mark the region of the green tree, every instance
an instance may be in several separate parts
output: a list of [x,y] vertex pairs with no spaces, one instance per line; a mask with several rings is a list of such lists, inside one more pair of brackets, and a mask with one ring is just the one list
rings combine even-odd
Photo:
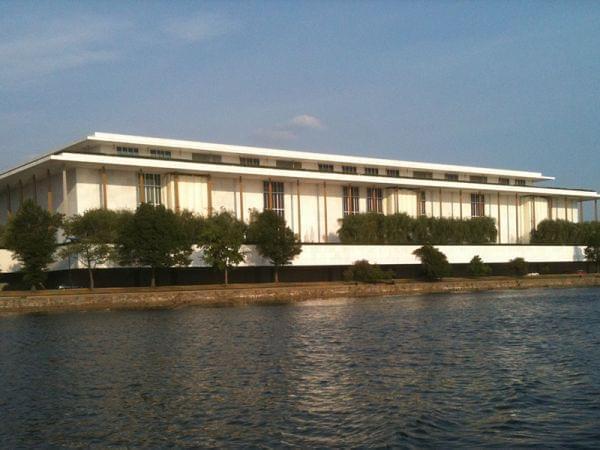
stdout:
[[111,256],[114,244],[117,239],[117,232],[121,219],[117,211],[102,209],[87,210],[83,215],[75,215],[66,219],[63,225],[64,233],[70,241],[60,252],[61,258],[77,257],[81,265],[87,269],[89,278],[89,288],[94,290],[94,269],[99,265],[106,263]]
[[586,260],[596,265],[596,273],[600,272],[600,232],[595,232],[588,240],[587,245],[584,251],[585,253]]
[[523,276],[527,274],[529,270],[528,263],[522,257],[518,257],[509,261],[508,265],[509,269],[514,275],[519,276]]
[[423,275],[426,279],[434,281],[442,279],[442,278],[451,274],[451,267],[447,259],[446,255],[431,245],[425,245],[422,247],[417,249],[412,253],[421,260],[421,264]]
[[194,239],[190,231],[191,227],[189,223],[191,216],[187,215],[177,214],[161,205],[155,206],[144,203],[139,206],[134,214],[125,217],[117,235],[116,250],[119,263],[150,267],[151,271],[151,287],[156,287],[156,269],[176,266],[185,266],[189,264]]
[[258,250],[261,255],[269,260],[274,267],[274,281],[279,282],[279,268],[289,263],[302,251],[300,242],[298,238],[286,224],[284,219],[272,210],[267,210],[261,213],[254,212],[251,218],[251,222],[248,228],[247,237],[248,242],[256,245]]
[[37,205],[31,200],[26,200],[14,216],[9,219],[4,235],[6,249],[13,251],[17,259],[22,266],[23,280],[33,289],[43,286],[47,276],[46,271],[47,267],[53,260],[54,254],[57,248],[57,233],[62,221],[62,215],[49,212]]
[[470,262],[468,267],[468,271],[471,276],[476,277],[486,276],[491,274],[491,267],[483,262],[483,261],[479,255],[475,255]]
[[216,268],[224,273],[224,283],[228,285],[228,272],[231,267],[236,266],[244,260],[244,252],[240,249],[245,239],[246,226],[243,222],[237,219],[228,212],[224,211],[211,216],[204,221],[203,228],[200,234],[200,242],[197,243],[202,247],[204,254],[204,259],[207,263]]

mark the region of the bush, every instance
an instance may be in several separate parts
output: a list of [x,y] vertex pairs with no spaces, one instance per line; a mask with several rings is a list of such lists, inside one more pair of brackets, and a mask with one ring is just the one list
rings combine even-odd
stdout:
[[426,245],[416,250],[412,253],[421,260],[422,273],[425,278],[433,281],[442,279],[442,278],[451,274],[451,267],[447,259],[446,255],[437,249],[430,245]]
[[482,260],[479,255],[475,255],[470,262],[468,268],[469,275],[473,277],[477,277],[486,276],[490,275],[492,271],[490,266],[486,264]]
[[586,260],[591,263],[595,264],[596,272],[600,272],[600,232],[596,232],[595,234],[589,237],[586,244],[585,253]]
[[558,220],[545,220],[540,223],[535,230],[531,231],[531,243],[546,244],[561,244],[586,245],[596,234],[600,234],[600,222],[587,222],[575,223],[560,219]]
[[381,214],[371,213],[346,216],[342,221],[338,234],[342,243],[349,244],[433,244],[441,245],[448,244],[479,244],[492,243],[496,241],[497,231],[494,219],[487,217],[482,217],[463,219],[421,217],[413,218],[403,213],[385,216]]
[[529,271],[528,263],[521,257],[517,257],[509,261],[509,268],[512,273],[517,276],[522,276],[526,275]]
[[394,275],[389,271],[382,270],[378,265],[371,264],[366,260],[358,260],[344,272],[343,276],[346,281],[355,281],[367,283],[375,283],[382,280],[391,279]]

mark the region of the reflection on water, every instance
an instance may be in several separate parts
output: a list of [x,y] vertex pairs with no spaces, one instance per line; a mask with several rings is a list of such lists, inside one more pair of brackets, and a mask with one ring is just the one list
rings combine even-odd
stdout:
[[600,439],[600,290],[575,289],[371,299],[314,301],[284,306],[203,309],[195,308],[167,311],[86,313],[0,317],[0,444],[2,448],[48,446],[136,446],[354,446],[410,445],[414,446],[485,445],[598,446]]

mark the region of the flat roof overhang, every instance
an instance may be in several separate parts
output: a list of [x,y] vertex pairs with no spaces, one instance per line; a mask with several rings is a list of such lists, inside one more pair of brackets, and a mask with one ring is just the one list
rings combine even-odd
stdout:
[[430,163],[396,160],[312,152],[308,152],[257,147],[202,142],[129,135],[96,132],[86,138],[90,141],[104,143],[159,147],[170,149],[181,149],[205,151],[236,155],[244,155],[257,157],[280,158],[318,162],[324,162],[342,164],[352,164],[383,167],[454,172],[473,174],[523,178],[541,181],[546,180],[554,180],[554,177],[545,176],[538,172],[498,169],[479,167],[448,164]]
[[522,195],[559,196],[575,198],[581,200],[592,200],[600,198],[599,194],[593,191],[559,188],[505,185],[449,181],[441,180],[358,175],[326,172],[281,169],[275,168],[203,163],[174,160],[128,157],[99,154],[61,152],[49,155],[0,175],[0,183],[17,184],[19,179],[25,180],[34,175],[39,178],[43,178],[49,168],[54,173],[64,167],[85,167],[123,169],[150,170],[163,173],[172,172],[200,175],[208,175],[215,174],[232,177],[268,178],[292,180],[302,180],[316,182],[325,182],[333,184],[348,184],[375,185],[386,188],[395,187],[406,189],[436,188],[473,191],[511,193]]

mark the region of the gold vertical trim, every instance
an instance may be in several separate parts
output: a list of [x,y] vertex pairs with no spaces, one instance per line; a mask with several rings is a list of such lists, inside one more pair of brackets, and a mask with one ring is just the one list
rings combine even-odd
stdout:
[[107,176],[105,167],[103,166],[101,170],[102,190],[102,205],[103,209],[108,209],[107,187]]
[[297,189],[297,206],[298,226],[298,235],[300,240],[302,240],[302,236],[301,217],[301,209],[300,188],[300,181],[297,179],[296,185]]
[[328,243],[328,224],[327,199],[327,186],[325,181],[323,182],[323,186],[324,192],[323,190],[324,206],[324,226],[325,234],[324,241]]
[[501,196],[499,191],[497,194],[497,213],[498,233],[498,242],[500,245],[501,241]]
[[518,244],[520,240],[519,231],[519,214],[520,204],[519,197],[518,193],[515,193],[515,201],[516,215],[515,213],[516,221],[516,243]]
[[536,197],[534,196],[532,196],[532,230],[535,230],[536,228],[537,221],[536,218]]
[[180,208],[179,187],[179,175],[175,173],[174,178],[174,192],[175,210],[178,214],[180,212]]
[[146,202],[145,195],[145,190],[144,175],[142,171],[140,170],[138,174],[138,184],[139,194],[140,204],[144,203]]
[[213,207],[212,190],[213,186],[212,183],[212,179],[210,175],[207,175],[207,194],[208,210],[208,214],[210,217],[213,213]]
[[273,209],[272,200],[273,191],[272,190],[272,181],[269,177],[268,182],[268,189],[267,208],[268,210],[272,210]]
[[244,219],[244,213],[243,194],[243,183],[242,176],[239,176],[239,186],[240,206],[240,214],[241,220],[243,223]]

